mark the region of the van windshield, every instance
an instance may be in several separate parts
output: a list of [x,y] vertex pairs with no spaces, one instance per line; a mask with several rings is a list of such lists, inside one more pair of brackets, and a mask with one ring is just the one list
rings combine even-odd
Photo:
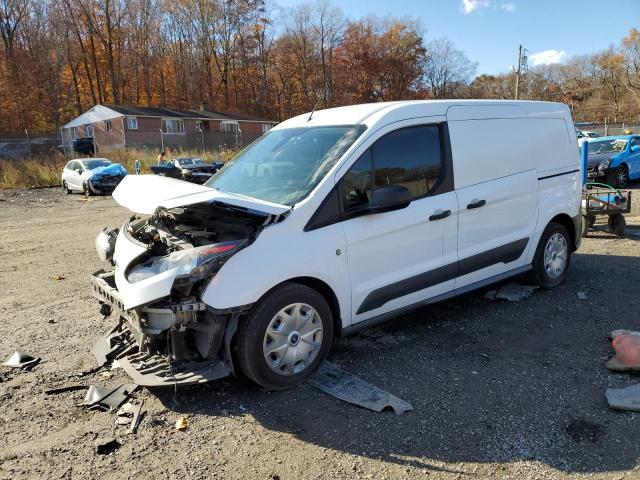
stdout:
[[221,191],[248,196],[262,200],[290,206],[300,201],[310,193],[344,153],[367,128],[363,125],[356,126],[330,126],[273,130],[239,154],[205,184],[210,187]]

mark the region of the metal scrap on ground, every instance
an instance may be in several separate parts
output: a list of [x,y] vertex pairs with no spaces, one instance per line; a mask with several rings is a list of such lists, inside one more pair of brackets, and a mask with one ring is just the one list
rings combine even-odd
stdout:
[[8,367],[25,369],[29,369],[33,367],[39,363],[41,359],[32,356],[24,352],[17,351],[7,359],[3,365]]
[[81,405],[89,408],[90,409],[97,409],[107,411],[111,411],[115,410],[126,401],[129,397],[139,386],[135,384],[125,384],[114,387],[90,386],[84,400]]
[[623,388],[617,388],[619,389],[610,388],[606,390],[606,397],[610,408],[618,410],[640,411],[640,383]]
[[494,300],[502,299],[514,302],[519,301],[530,296],[534,290],[540,287],[535,286],[531,286],[514,283],[509,283],[496,290],[492,290],[487,292],[484,297],[485,299]]
[[313,386],[341,400],[372,410],[380,412],[386,408],[392,408],[397,416],[414,409],[409,403],[337,367],[329,362],[325,361],[308,381]]

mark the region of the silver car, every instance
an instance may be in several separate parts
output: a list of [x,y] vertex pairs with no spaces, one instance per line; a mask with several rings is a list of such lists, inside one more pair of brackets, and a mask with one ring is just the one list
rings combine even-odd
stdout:
[[107,159],[103,158],[85,158],[70,160],[65,166],[61,177],[62,183],[62,187],[65,193],[69,194],[75,191],[79,191],[88,196],[101,193],[111,193],[120,182],[127,174],[126,169],[121,165],[117,163],[113,163]]

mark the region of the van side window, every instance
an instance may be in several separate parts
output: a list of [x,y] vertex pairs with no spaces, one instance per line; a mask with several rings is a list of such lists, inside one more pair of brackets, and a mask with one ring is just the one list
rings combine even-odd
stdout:
[[340,186],[340,193],[345,211],[354,211],[368,206],[373,186],[373,174],[371,148],[362,155],[345,175],[342,180]]
[[373,160],[375,171],[375,187],[380,187],[386,185],[398,185],[406,187],[410,192],[413,198],[424,196],[433,188],[439,177],[442,169],[442,161],[439,126],[431,125],[405,128],[389,133],[377,141],[373,147]]

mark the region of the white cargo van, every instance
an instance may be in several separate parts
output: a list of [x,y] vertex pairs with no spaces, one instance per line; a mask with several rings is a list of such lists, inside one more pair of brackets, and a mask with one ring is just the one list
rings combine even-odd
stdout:
[[204,382],[239,371],[267,389],[287,388],[305,380],[328,354],[334,338],[423,306],[530,270],[532,279],[546,289],[557,285],[566,277],[571,255],[580,242],[581,168],[570,109],[558,103],[458,100],[375,103],[312,112],[283,122],[238,155],[203,186],[157,176],[127,176],[113,193],[114,200],[137,214],[117,230],[106,229],[95,239],[99,255],[114,266],[93,275],[93,289],[105,316],[115,311],[118,323],[93,349],[100,363],[114,358],[138,384],[151,385]]

